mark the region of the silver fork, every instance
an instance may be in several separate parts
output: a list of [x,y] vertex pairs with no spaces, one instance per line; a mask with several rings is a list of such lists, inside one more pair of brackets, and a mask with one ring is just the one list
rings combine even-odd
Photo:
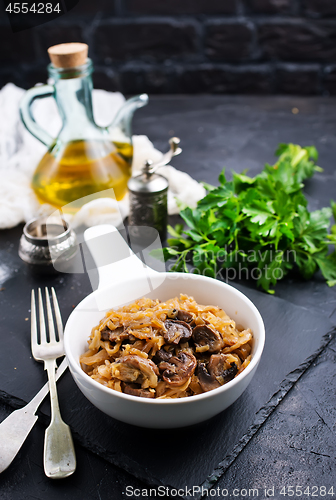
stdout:
[[47,315],[49,330],[49,342],[47,339],[43,305],[41,290],[39,287],[38,292],[40,335],[40,340],[38,343],[38,333],[36,316],[35,293],[32,289],[31,304],[31,348],[34,359],[38,361],[44,361],[44,368],[47,370],[50,390],[51,410],[51,422],[45,433],[44,450],[44,470],[47,477],[54,478],[63,478],[72,474],[76,468],[76,460],[74,447],[70,429],[68,425],[63,422],[60,413],[57,394],[55,377],[56,359],[64,354],[63,335],[63,329],[61,316],[56,295],[54,288],[51,289],[54,309],[58,333],[58,340],[56,337],[53,317],[48,289],[45,287]]

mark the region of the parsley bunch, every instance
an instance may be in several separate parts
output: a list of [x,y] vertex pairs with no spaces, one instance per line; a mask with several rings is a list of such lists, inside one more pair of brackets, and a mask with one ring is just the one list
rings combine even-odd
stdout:
[[310,279],[319,268],[330,287],[336,284],[336,251],[329,252],[330,244],[336,245],[336,225],[332,226],[330,235],[328,233],[331,215],[336,221],[336,203],[331,201],[331,207],[309,212],[307,208],[307,200],[303,193],[303,181],[322,169],[316,165],[318,154],[314,147],[302,147],[292,144],[281,144],[276,153],[278,160],[273,166],[266,164],[264,169],[258,176],[248,177],[245,172],[241,174],[233,173],[232,181],[226,181],[224,169],[219,177],[220,186],[214,187],[204,183],[208,193],[197,205],[195,209],[185,207],[180,214],[187,225],[187,229],[181,224],[167,228],[172,237],[168,241],[168,247],[163,249],[165,260],[174,259],[171,271],[192,272],[223,279],[237,276],[255,279],[258,285],[267,292],[274,293],[272,287],[290,271],[296,268],[304,278]]

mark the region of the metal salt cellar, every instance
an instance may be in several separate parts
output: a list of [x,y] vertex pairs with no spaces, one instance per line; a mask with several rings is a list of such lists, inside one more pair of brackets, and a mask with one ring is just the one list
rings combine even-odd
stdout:
[[58,217],[54,219],[50,217],[40,217],[30,221],[24,226],[21,238],[18,252],[21,259],[27,263],[34,272],[45,274],[52,274],[56,272],[54,264],[57,260],[57,268],[65,267],[70,264],[76,255],[78,248],[77,241],[75,233],[64,219]]
[[129,179],[128,184],[130,202],[129,225],[134,226],[147,226],[155,228],[158,232],[162,241],[166,240],[167,216],[167,203],[168,181],[164,176],[156,173],[159,168],[168,164],[173,157],[181,153],[183,149],[179,148],[180,138],[174,137],[169,140],[170,150],[164,155],[160,161],[154,163],[150,160],[146,161],[141,174]]

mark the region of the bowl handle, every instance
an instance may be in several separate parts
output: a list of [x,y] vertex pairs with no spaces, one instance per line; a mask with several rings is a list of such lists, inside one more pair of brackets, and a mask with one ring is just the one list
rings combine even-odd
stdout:
[[[125,241],[117,229],[111,225],[105,224],[90,227],[84,233],[84,239],[93,257],[99,277],[99,283],[98,288],[101,289],[114,283],[124,281],[125,279],[142,277],[147,278],[154,275],[158,275],[158,273],[144,264],[130,248]],[[88,270],[89,275],[91,280],[90,270]]]

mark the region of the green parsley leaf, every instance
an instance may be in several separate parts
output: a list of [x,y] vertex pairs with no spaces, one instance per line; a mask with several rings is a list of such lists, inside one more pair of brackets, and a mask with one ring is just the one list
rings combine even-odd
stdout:
[[[336,203],[331,200],[331,207],[309,212],[307,208],[307,201],[303,191],[304,181],[322,169],[316,165],[318,153],[315,147],[311,146],[303,148],[294,144],[280,144],[276,152],[277,160],[274,165],[266,164],[262,172],[254,177],[249,177],[246,172],[234,173],[232,181],[227,181],[224,169],[219,176],[219,186],[216,187],[203,183],[209,193],[192,209],[186,206],[180,214],[186,225],[186,230],[181,223],[173,228],[168,225],[168,230],[172,237],[168,242],[168,247],[164,249],[165,260],[175,259],[172,270],[176,271],[197,273],[215,278],[229,276],[229,270],[248,272],[248,277],[255,280],[258,286],[269,293],[274,293],[274,288],[279,280],[283,279],[295,267],[305,279],[310,279],[319,268],[330,287],[336,285],[336,224],[329,230],[331,215],[336,220]],[[335,245],[335,251],[330,254],[329,245]]]

